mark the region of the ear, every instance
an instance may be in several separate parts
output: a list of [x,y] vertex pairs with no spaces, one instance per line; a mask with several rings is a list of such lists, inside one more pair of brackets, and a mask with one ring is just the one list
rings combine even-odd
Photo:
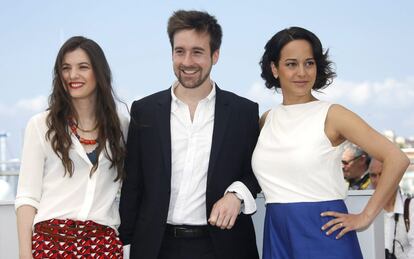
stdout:
[[215,51],[214,52],[212,56],[213,65],[215,65],[217,63],[219,58],[219,54],[220,50],[218,49]]
[[367,160],[368,159],[366,155],[361,155],[361,159],[360,159],[365,165]]
[[272,60],[271,65],[271,67],[272,73],[275,79],[279,78],[278,77],[278,70],[276,66]]

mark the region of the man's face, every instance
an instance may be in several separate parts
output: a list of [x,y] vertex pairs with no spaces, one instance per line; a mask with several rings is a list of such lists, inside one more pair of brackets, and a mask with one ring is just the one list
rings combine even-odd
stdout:
[[370,164],[369,167],[369,173],[372,185],[373,185],[374,189],[376,189],[379,179],[382,173],[382,162],[381,162],[377,160],[373,159]]
[[349,180],[356,179],[360,178],[365,172],[365,156],[355,156],[352,150],[346,149],[342,157],[342,162],[344,177]]
[[209,84],[209,77],[212,67],[218,61],[219,53],[218,49],[211,56],[210,45],[210,38],[209,34],[196,32],[195,30],[181,30],[174,34],[172,59],[174,72],[178,80],[183,87],[193,89],[201,86],[204,84]]

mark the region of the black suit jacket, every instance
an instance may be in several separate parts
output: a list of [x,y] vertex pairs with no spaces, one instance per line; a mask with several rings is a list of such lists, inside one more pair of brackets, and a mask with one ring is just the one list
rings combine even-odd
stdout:
[[[151,95],[133,103],[131,109],[131,118],[127,144],[126,172],[127,176],[123,183],[120,203],[121,225],[119,229],[121,240],[126,244],[131,244],[130,254],[132,258],[156,259],[159,253],[166,225],[170,199],[171,179],[171,137],[170,132],[171,88]],[[260,189],[251,169],[251,156],[255,146],[259,132],[258,119],[258,104],[216,87],[216,99],[213,135],[207,179],[206,202],[207,218],[210,214],[214,203],[220,199],[229,185],[236,181],[244,182],[255,198]],[[253,259],[258,258],[254,228],[250,215],[240,214],[231,230],[222,230],[216,227],[209,226],[210,235],[218,258],[229,259]]]

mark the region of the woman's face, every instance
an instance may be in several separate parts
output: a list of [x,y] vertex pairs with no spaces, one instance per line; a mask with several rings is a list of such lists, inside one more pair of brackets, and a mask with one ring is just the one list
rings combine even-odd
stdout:
[[314,85],[316,80],[317,70],[316,62],[313,55],[311,44],[305,40],[294,40],[285,45],[282,49],[280,54],[280,58],[277,65],[273,63],[271,63],[273,75],[278,77],[282,90],[283,95],[289,98],[298,98],[309,97],[311,94],[311,90]]
[[64,56],[62,64],[61,73],[65,89],[74,100],[87,99],[96,97],[96,81],[92,65],[88,56],[86,52],[80,48],[78,48],[70,52],[67,52]]

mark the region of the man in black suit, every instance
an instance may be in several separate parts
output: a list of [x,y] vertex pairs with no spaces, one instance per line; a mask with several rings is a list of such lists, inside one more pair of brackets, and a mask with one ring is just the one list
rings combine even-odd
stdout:
[[254,259],[258,258],[254,229],[250,214],[254,213],[256,209],[254,198],[260,189],[251,169],[251,158],[258,136],[258,104],[221,89],[209,78],[212,67],[218,60],[222,34],[221,28],[214,17],[205,12],[180,10],[173,14],[168,23],[168,32],[172,48],[172,56],[174,72],[178,80],[170,89],[156,93],[133,103],[131,110],[131,119],[128,137],[126,167],[127,176],[123,183],[120,202],[121,224],[119,229],[121,238],[125,245],[130,244],[130,257],[149,259],[192,259],[196,258],[215,259]]

